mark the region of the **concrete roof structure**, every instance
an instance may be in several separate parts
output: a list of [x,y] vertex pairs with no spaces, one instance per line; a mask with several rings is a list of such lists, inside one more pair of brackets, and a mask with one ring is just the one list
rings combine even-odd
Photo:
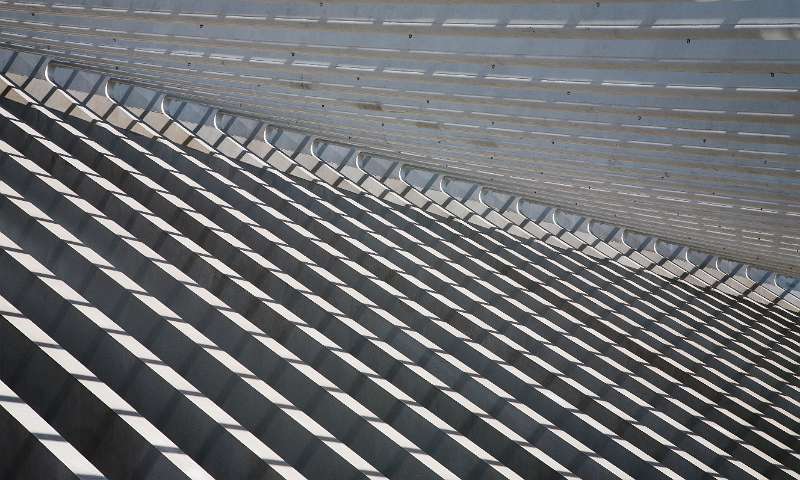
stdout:
[[346,478],[595,479],[800,478],[800,326],[797,123],[800,10],[792,1],[482,2],[475,0],[306,2],[259,1],[0,2],[0,479]]

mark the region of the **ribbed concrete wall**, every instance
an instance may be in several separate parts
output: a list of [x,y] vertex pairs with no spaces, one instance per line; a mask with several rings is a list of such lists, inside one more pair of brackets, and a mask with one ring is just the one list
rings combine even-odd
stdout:
[[800,5],[794,0],[480,2],[476,0],[391,2],[380,0],[320,1],[174,0],[167,2],[108,0],[9,2],[0,3],[0,43],[108,72],[121,80],[134,81],[286,127],[455,176],[607,223],[624,226],[702,251],[792,277],[800,274],[799,84],[800,58]]
[[725,263],[637,235],[529,203],[509,211],[510,199],[490,192],[477,202],[469,185],[399,166],[377,155],[356,155],[353,148],[243,117],[90,72],[45,65],[38,56],[7,53],[0,84],[0,472],[3,478],[598,478],[798,478],[800,425],[800,311],[797,296],[771,282],[757,283]]

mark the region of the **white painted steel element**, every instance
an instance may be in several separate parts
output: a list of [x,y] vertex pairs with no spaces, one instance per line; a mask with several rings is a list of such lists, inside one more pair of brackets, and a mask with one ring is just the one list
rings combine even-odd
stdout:
[[348,144],[602,221],[631,228],[706,252],[790,276],[800,273],[800,191],[798,178],[800,117],[800,8],[796,0],[634,1],[496,1],[460,0],[388,2],[379,0],[324,1],[174,0],[156,3],[115,0],[4,2],[0,5],[0,43],[13,48],[42,53],[72,64],[99,69],[118,78],[310,134],[329,141]]
[[0,432],[0,474],[7,477],[82,478],[487,478],[768,478],[797,476],[800,408],[796,402],[800,307],[792,291],[777,288],[778,277],[761,269],[718,259],[683,246],[484,187],[458,177],[354,147],[87,70],[74,70],[31,54],[9,54],[0,76],[0,343]]
[[[142,79],[130,79],[28,52],[0,50],[0,478],[113,479],[252,478],[640,479],[793,478],[800,477],[800,328],[797,278],[710,253],[694,245],[586,215],[565,204],[545,203],[413,156],[334,139],[325,131],[308,129],[219,104]],[[448,8],[479,5],[451,1]],[[368,15],[372,3],[359,2]]]

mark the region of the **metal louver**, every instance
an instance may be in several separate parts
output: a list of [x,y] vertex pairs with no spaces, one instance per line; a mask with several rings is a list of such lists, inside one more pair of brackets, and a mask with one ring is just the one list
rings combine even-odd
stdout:
[[800,477],[800,304],[796,186],[797,8],[795,2],[480,2],[476,0],[388,3],[370,1],[86,2],[0,4],[0,256],[0,479],[241,479],[245,478],[372,479],[763,479]]

